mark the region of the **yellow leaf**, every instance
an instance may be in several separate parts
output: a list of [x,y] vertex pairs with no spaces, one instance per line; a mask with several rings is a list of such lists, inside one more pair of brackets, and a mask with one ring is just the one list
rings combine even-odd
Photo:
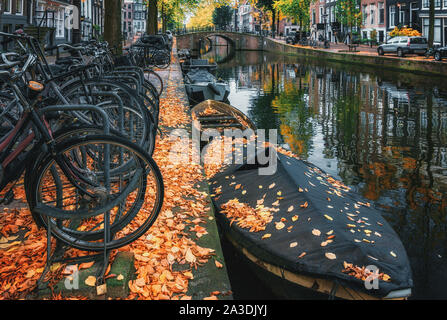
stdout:
[[87,277],[85,281],[85,284],[89,286],[94,287],[96,283],[96,277],[90,275],[90,276]]
[[263,235],[261,239],[264,239],[272,237],[270,236],[272,235],[268,233],[264,235]]
[[333,260],[336,259],[336,255],[333,253],[328,252],[326,253],[325,254],[326,258],[331,259],[329,260]]
[[185,254],[185,260],[190,263],[194,263],[196,260],[196,258],[192,253],[190,249],[191,248],[188,248]]
[[285,225],[283,222],[277,222],[275,223],[276,225],[276,229],[279,230],[283,229]]

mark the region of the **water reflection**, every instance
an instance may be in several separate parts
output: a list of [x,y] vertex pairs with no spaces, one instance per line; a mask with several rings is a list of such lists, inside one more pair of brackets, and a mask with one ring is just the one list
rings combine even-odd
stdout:
[[[253,52],[237,52],[234,58],[218,66],[217,76],[230,82],[231,92],[229,98],[230,103],[250,116],[259,128],[277,128],[281,134],[280,143],[285,143],[296,153],[333,175],[338,177],[381,207],[384,215],[401,237],[411,261],[415,281],[414,298],[447,298],[447,149],[447,80],[443,78],[431,78],[403,73],[387,72],[379,69]],[[208,53],[209,58],[215,52],[224,56],[223,47],[217,47]]]

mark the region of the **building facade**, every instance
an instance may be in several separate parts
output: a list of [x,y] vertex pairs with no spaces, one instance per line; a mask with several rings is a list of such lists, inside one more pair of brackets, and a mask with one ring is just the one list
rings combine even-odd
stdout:
[[146,28],[146,7],[143,3],[143,0],[134,0],[133,7],[133,27],[135,34],[141,34],[145,32]]
[[65,21],[70,14],[72,9],[69,0],[65,1],[36,0],[31,2],[35,6],[30,8],[30,13],[32,13],[32,18],[27,25],[29,25],[40,28],[45,28],[46,32],[45,44],[49,46],[53,46],[62,43],[70,43],[72,40],[72,30],[66,27]]
[[387,6],[386,15],[387,15],[386,22],[387,30],[388,32],[392,30],[396,27],[402,26],[406,26],[412,28],[421,32],[422,31],[421,16],[420,18],[422,0],[386,0],[386,8]]
[[324,38],[325,32],[324,18],[325,16],[325,1],[320,1],[316,0],[316,1],[310,3],[310,32],[312,39],[317,40],[321,38]]
[[[73,15],[73,6],[71,0],[1,0],[0,19],[0,30],[4,32],[12,32],[18,29],[23,28],[28,34],[40,38],[46,46],[53,46],[62,43],[71,43],[73,39],[73,29],[67,22]],[[104,32],[104,0],[86,0],[81,2],[80,12],[79,12],[81,40],[87,40],[93,37],[98,37]],[[5,45],[2,49],[6,50]]]
[[18,29],[22,28],[31,22],[28,20],[32,18],[32,14],[30,14],[30,4],[28,0],[2,0],[0,3],[1,4],[0,13],[0,30],[3,32],[12,32]]
[[387,29],[386,24],[386,4],[385,0],[362,0],[361,3],[362,19],[363,19],[362,23],[361,34],[362,39],[370,39],[378,41],[380,43],[385,42]]
[[131,39],[134,35],[133,22],[133,0],[124,0],[122,8],[122,24],[123,40],[127,40]]
[[[447,46],[447,0],[435,0],[435,10],[434,33],[434,42],[440,43],[442,45]],[[429,0],[422,0],[420,13],[419,14],[423,36],[428,38],[429,30]]]

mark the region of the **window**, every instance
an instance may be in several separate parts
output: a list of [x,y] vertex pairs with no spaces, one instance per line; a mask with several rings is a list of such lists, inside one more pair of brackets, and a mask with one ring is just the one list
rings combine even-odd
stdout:
[[390,8],[390,21],[389,23],[390,27],[394,27],[396,24],[396,7],[395,5],[391,5]]
[[[434,28],[434,42],[441,42],[441,19],[437,18],[439,19],[435,19]],[[424,18],[423,21],[423,35],[428,38],[429,32],[429,20],[428,18]]]
[[443,5],[444,9],[447,9],[447,0],[444,0],[444,4]]
[[367,5],[363,5],[362,8],[362,24],[365,25],[367,20]]
[[131,12],[128,12],[128,19],[131,19]]
[[379,24],[383,24],[384,22],[384,4],[383,2],[379,2],[378,4],[379,14]]
[[405,12],[400,6],[399,9],[399,24],[405,24]]
[[312,24],[315,24],[316,22],[316,14],[315,9],[312,9]]
[[4,13],[11,13],[12,1],[10,0],[3,0],[3,3]]
[[423,0],[422,2],[422,6],[424,9],[429,8],[429,0]]
[[371,4],[370,7],[370,24],[373,25],[375,24],[375,6]]
[[16,0],[16,11],[15,13],[19,15],[23,15],[23,0]]
[[65,33],[64,23],[65,13],[65,9],[63,8],[59,9],[56,9],[54,13],[55,19],[56,34],[56,38],[63,38]]
[[440,8],[441,6],[441,0],[436,0],[434,1],[435,7],[436,8]]
[[323,23],[323,16],[324,14],[323,7],[320,7],[319,22],[319,23]]

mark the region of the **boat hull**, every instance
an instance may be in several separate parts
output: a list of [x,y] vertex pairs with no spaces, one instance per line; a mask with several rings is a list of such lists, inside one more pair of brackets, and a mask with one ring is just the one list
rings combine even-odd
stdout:
[[[275,294],[282,298],[294,300],[311,299],[326,299],[335,298],[347,300],[406,300],[411,294],[411,289],[403,290],[399,290],[402,292],[392,292],[386,297],[381,298],[369,295],[361,291],[350,288],[332,280],[292,272],[280,266],[267,262],[256,253],[247,248],[254,248],[254,246],[249,244],[241,235],[233,230],[224,219],[219,218],[219,213],[216,216],[219,228],[228,242],[242,255],[244,259],[243,263],[247,264],[261,281]],[[256,251],[259,253],[263,250],[256,246]]]

